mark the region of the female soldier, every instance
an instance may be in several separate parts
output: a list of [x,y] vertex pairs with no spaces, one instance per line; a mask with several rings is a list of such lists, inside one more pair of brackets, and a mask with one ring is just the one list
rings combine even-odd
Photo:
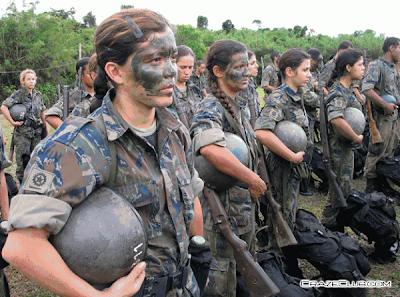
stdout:
[[[299,187],[301,179],[308,176],[305,163],[303,161],[304,151],[295,153],[284,144],[274,133],[275,128],[278,123],[285,120],[294,122],[301,126],[308,137],[308,145],[311,145],[311,141],[308,131],[309,124],[303,101],[300,96],[299,89],[307,84],[311,76],[310,69],[310,56],[303,51],[296,49],[289,49],[283,54],[279,60],[279,82],[281,85],[271,93],[265,106],[256,122],[255,129],[255,133],[260,142],[268,148],[267,162],[268,170],[271,174],[271,182],[276,201],[282,206],[282,212],[290,227],[293,228],[298,207]],[[277,245],[275,236],[272,227],[268,229],[268,250],[280,253],[282,252]],[[288,268],[287,272],[294,275],[301,276],[297,267],[297,262],[291,261],[287,259]]]
[[[22,182],[24,171],[24,164],[23,159],[29,157],[35,147],[42,139],[43,131],[47,135],[49,130],[48,125],[44,118],[46,106],[45,108],[42,93],[35,88],[37,80],[36,73],[30,69],[26,69],[20,73],[20,82],[22,88],[14,93],[2,103],[1,110],[5,117],[14,126],[13,143],[14,141],[17,167],[16,172],[16,176],[20,183]],[[11,116],[9,109],[16,104],[23,104],[26,108],[26,113],[24,121],[14,121]],[[40,124],[41,120],[44,124]]]
[[[201,90],[193,83],[189,80],[193,71],[195,56],[193,51],[190,47],[183,45],[178,46],[177,62],[178,75],[176,84],[174,87],[173,98],[173,102],[171,108],[177,112],[180,117],[182,121],[187,127],[189,129],[196,109],[198,105],[201,101],[203,97]],[[181,113],[185,114],[185,118],[183,121]]]
[[[200,154],[220,171],[239,180],[239,184],[227,190],[217,192],[227,213],[236,223],[233,227],[233,231],[240,237],[248,243],[250,247],[254,249],[254,201],[251,196],[256,199],[265,192],[266,186],[264,182],[253,170],[257,163],[257,147],[254,132],[250,124],[247,111],[247,100],[237,94],[247,87],[249,77],[247,49],[242,43],[231,40],[219,40],[212,44],[207,56],[207,68],[209,72],[209,84],[211,92],[200,104],[195,116],[190,130],[194,144],[194,150],[196,154]],[[236,264],[232,248],[222,235],[214,230],[210,211],[205,211],[204,233],[210,244],[212,261],[207,284],[203,294],[210,296],[236,296]],[[223,132],[233,132],[243,139],[250,151],[252,168],[245,167],[226,147],[226,139]]]
[[[169,24],[161,15],[147,10],[127,9],[111,16],[98,27],[94,37],[99,68],[95,83],[103,86],[110,80],[114,87],[104,98],[102,106],[87,118],[70,118],[50,137],[37,148],[27,169],[26,180],[19,196],[14,197],[10,212],[9,225],[10,232],[3,253],[4,258],[33,279],[55,293],[65,296],[133,296],[144,282],[137,296],[199,296],[197,284],[189,265],[188,249],[189,241],[188,228],[193,217],[194,193],[202,191],[202,182],[196,177],[192,157],[190,137],[187,130],[165,107],[171,105],[176,67],[176,47],[174,34]],[[147,278],[143,282],[142,265],[136,267],[129,275],[118,280],[107,290],[100,292],[70,271],[48,240],[49,234],[57,234],[65,223],[72,208],[83,200],[95,189],[105,184],[110,178],[115,179],[114,186],[137,210],[143,219],[148,239],[145,257]],[[44,177],[39,184],[31,175],[32,170]],[[108,143],[115,143],[115,154],[111,153]],[[116,160],[116,170],[111,170],[112,160]]]
[[[354,152],[356,145],[361,143],[363,139],[363,135],[357,135],[350,126],[343,118],[345,109],[351,107],[362,110],[362,106],[354,92],[352,84],[353,81],[362,79],[365,69],[363,62],[363,53],[355,49],[349,49],[340,53],[336,61],[336,66],[328,83],[329,93],[326,99],[326,117],[329,124],[328,132],[330,153],[333,164],[333,170],[336,174],[339,185],[346,199],[349,195],[354,168]],[[322,223],[327,227],[334,230],[343,231],[343,226],[339,226],[335,220],[339,212],[338,208],[332,208],[331,201],[328,201],[322,213]]]

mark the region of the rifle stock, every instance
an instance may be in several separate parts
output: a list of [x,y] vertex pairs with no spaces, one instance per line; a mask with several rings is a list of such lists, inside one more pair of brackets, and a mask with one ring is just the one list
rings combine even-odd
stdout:
[[248,244],[235,235],[230,226],[228,218],[224,208],[217,194],[212,190],[206,187],[205,186],[203,192],[210,206],[214,223],[218,228],[221,233],[233,248],[235,260],[248,289],[252,297],[268,297],[281,292],[261,267],[258,262],[256,262],[248,250]]
[[372,113],[372,110],[371,101],[367,99],[367,109],[368,115],[370,122],[369,121],[370,126],[370,130],[372,141],[373,144],[380,143],[384,142],[383,141],[379,131],[377,127],[377,125]]
[[[344,197],[341,189],[337,182],[337,177],[332,168],[331,161],[329,143],[327,128],[327,124],[325,106],[324,93],[325,92],[321,91],[320,107],[320,127],[321,141],[323,148],[323,161],[325,168],[327,172],[329,183],[329,195],[331,203],[333,208],[340,208],[347,207],[347,203]],[[322,91],[322,86],[319,72],[318,79],[318,84]]]
[[67,118],[69,114],[69,87],[68,85],[64,85],[63,88],[63,120],[65,121]]
[[[263,147],[261,143],[257,141],[259,151],[262,153],[259,161],[258,168],[258,172],[260,176],[267,185],[267,189],[263,196],[267,199],[266,203],[264,199],[262,201],[264,204],[268,204],[272,207],[271,211],[272,219],[271,221],[273,226],[274,233],[279,247],[283,247],[291,245],[296,245],[297,242],[287,222],[283,217],[281,204],[277,203],[273,196],[271,189],[271,186],[265,162],[265,156]],[[248,104],[249,108],[251,117],[250,122],[254,129],[256,118],[256,110],[254,104]]]

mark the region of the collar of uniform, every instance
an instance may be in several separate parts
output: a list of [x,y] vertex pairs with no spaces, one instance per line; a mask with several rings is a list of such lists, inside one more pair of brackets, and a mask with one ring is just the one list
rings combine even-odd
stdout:
[[394,68],[395,66],[395,64],[393,63],[391,63],[387,61],[381,57],[378,59],[380,60],[384,63],[388,65],[388,67]]
[[[109,141],[113,141],[117,139],[123,135],[129,128],[128,123],[124,120],[115,107],[112,102],[115,96],[115,92],[112,88],[103,99],[102,106],[98,109],[98,113],[102,114],[103,119],[107,132],[107,137]],[[165,108],[156,108],[156,119],[159,126],[165,126],[167,130],[171,131],[178,130],[181,125],[177,119]]]
[[288,95],[289,96],[295,101],[297,101],[301,100],[301,98],[292,88],[291,90],[290,86],[286,83],[281,86]]

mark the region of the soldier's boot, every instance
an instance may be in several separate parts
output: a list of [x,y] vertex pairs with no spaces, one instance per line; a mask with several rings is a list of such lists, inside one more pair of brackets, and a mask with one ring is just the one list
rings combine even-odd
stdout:
[[366,193],[368,193],[366,194],[376,192],[378,191],[377,178],[373,178],[375,179],[367,179],[367,182],[365,192]]
[[310,177],[306,178],[305,178],[300,181],[300,194],[304,196],[312,196],[313,194],[310,190]]

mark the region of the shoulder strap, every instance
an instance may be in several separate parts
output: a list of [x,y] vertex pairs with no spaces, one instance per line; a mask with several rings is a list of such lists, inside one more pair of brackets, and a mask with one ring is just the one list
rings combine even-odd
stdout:
[[[108,187],[113,188],[115,183],[117,172],[117,157],[115,143],[114,141],[108,141],[108,145],[110,152],[111,158],[111,162],[110,173],[109,178],[105,185]],[[105,123],[101,120],[96,120],[96,122],[100,127],[103,132],[107,135],[106,130]]]

